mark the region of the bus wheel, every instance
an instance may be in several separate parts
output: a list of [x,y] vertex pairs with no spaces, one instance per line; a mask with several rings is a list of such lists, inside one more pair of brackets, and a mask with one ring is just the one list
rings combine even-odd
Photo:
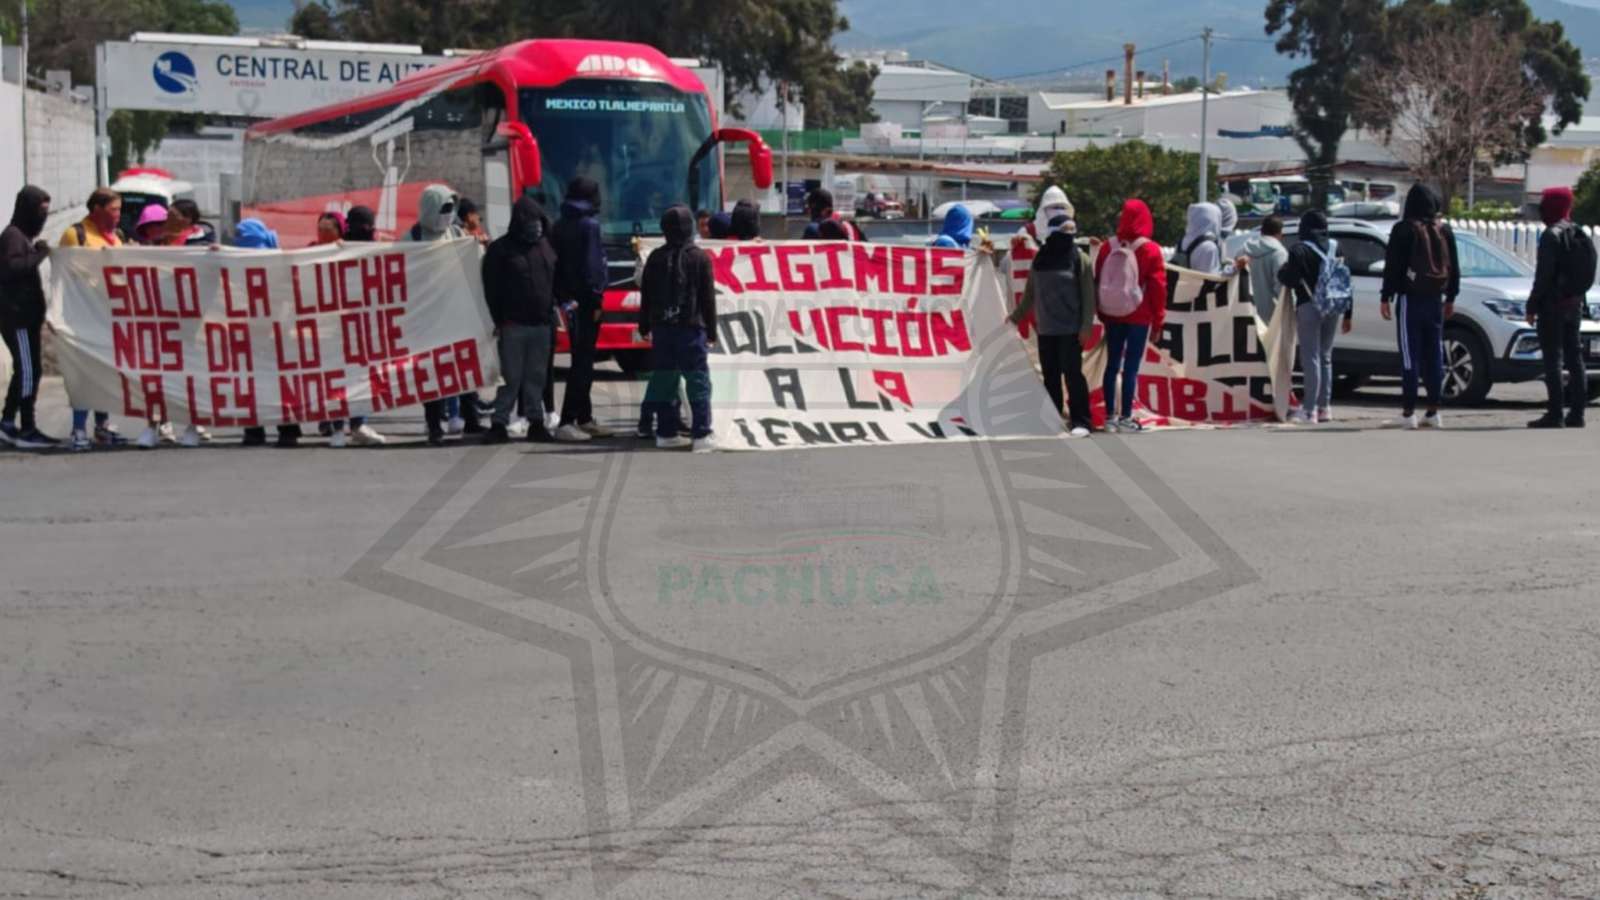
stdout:
[[636,374],[646,370],[649,364],[649,350],[623,350],[614,352],[613,357],[622,371],[628,374]]

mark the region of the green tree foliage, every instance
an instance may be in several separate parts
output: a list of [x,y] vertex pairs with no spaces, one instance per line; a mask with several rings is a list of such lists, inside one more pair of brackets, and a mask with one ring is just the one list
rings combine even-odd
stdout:
[[1572,219],[1580,224],[1591,226],[1600,226],[1600,162],[1595,162],[1585,171],[1574,188],[1575,202]]
[[1326,188],[1332,181],[1343,137],[1353,120],[1357,82],[1363,68],[1388,52],[1388,10],[1386,0],[1269,0],[1266,9],[1266,34],[1277,36],[1277,52],[1307,62],[1289,75],[1288,93],[1295,112],[1295,136],[1307,158],[1314,196],[1319,206],[1326,206]]
[[[1544,22],[1535,18],[1525,0],[1454,0],[1448,4],[1429,0],[1406,0],[1390,10],[1390,54],[1404,53],[1419,35],[1484,19],[1494,22],[1504,37],[1522,48],[1522,67],[1504,72],[1505,79],[1521,79],[1529,90],[1547,101],[1548,109],[1556,116],[1556,135],[1580,119],[1591,88],[1581,50],[1568,41],[1560,22]],[[1548,138],[1541,109],[1530,113],[1522,121],[1522,147],[1501,159],[1502,163],[1523,159]]]
[[808,112],[808,124],[825,128],[861,122],[871,98],[871,78],[864,78],[865,67],[841,69],[831,39],[849,26],[838,11],[837,0],[660,0],[651,4],[634,0],[342,0],[310,0],[298,9],[290,24],[296,35],[347,40],[416,43],[433,52],[453,48],[489,48],[529,38],[594,37],[647,43],[671,55],[717,60],[734,90],[757,89],[778,81],[798,85]]
[[[35,76],[52,69],[71,70],[74,84],[93,85],[95,46],[104,41],[121,40],[138,31],[235,35],[238,31],[238,21],[231,4],[217,0],[131,0],[107,4],[101,0],[30,0],[30,29],[29,70]],[[112,146],[111,165],[113,173],[157,147],[174,119],[171,114],[153,111],[120,111],[112,115],[107,127]],[[9,8],[0,17],[0,26],[9,36],[14,28],[15,9]]]
[[[1187,208],[1194,197],[1199,154],[1170,150],[1135,139],[1101,147],[1092,144],[1083,150],[1056,153],[1035,198],[1051,185],[1061,186],[1075,206],[1080,233],[1095,236],[1113,235],[1125,199],[1140,198],[1149,205],[1155,220],[1155,240],[1166,245],[1177,244],[1184,232]],[[1212,162],[1209,173],[1210,184],[1216,185],[1217,168]]]

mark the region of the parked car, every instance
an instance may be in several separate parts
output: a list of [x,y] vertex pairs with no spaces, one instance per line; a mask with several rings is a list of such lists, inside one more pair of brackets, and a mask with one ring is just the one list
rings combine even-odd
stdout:
[[[1523,261],[1475,235],[1458,231],[1455,238],[1463,277],[1454,317],[1446,322],[1444,342],[1445,368],[1444,399],[1453,404],[1481,403],[1496,384],[1533,381],[1544,377],[1536,330],[1526,322],[1526,302],[1532,287],[1534,270]],[[1388,235],[1393,223],[1332,218],[1329,229],[1352,271],[1355,296],[1354,328],[1350,334],[1339,336],[1334,359],[1341,389],[1350,390],[1373,376],[1400,376],[1401,366],[1396,323],[1381,318],[1380,297]],[[1586,362],[1592,367],[1600,363],[1600,293],[1593,293],[1582,331]],[[1296,244],[1297,222],[1285,223],[1285,246]],[[1250,235],[1242,234],[1229,239],[1230,254],[1236,254]],[[1600,383],[1590,381],[1590,400],[1600,399]]]
[[903,206],[900,201],[882,192],[870,192],[862,196],[855,205],[855,213],[858,218],[893,219],[903,218],[905,214]]
[[193,184],[178,179],[169,171],[153,167],[137,167],[123,170],[110,187],[122,197],[123,205],[120,227],[123,233],[131,235],[145,206],[153,203],[169,208],[175,200],[182,198],[193,199]]

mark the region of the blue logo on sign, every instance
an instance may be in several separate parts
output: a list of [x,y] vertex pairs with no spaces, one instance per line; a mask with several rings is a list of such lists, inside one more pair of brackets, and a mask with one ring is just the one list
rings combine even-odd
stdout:
[[156,59],[153,69],[153,77],[158,87],[169,94],[182,95],[191,95],[198,92],[197,70],[191,59],[181,52],[168,51]]

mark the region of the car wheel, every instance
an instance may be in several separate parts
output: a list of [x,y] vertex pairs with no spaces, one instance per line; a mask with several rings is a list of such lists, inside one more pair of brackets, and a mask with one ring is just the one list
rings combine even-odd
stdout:
[[622,371],[628,374],[635,374],[644,371],[648,368],[650,355],[647,350],[621,350],[613,353],[613,357]]
[[1370,376],[1363,374],[1340,374],[1335,377],[1333,388],[1333,394],[1338,397],[1349,397],[1368,384],[1370,380]]
[[1470,405],[1479,403],[1485,399],[1490,390],[1489,353],[1482,340],[1472,331],[1462,328],[1450,328],[1445,331],[1443,344],[1444,364],[1443,398],[1451,404]]

